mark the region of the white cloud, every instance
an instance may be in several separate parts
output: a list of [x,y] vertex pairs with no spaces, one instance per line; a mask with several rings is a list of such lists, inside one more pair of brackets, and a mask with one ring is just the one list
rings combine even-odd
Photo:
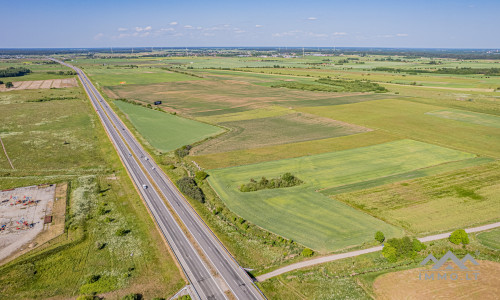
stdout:
[[178,25],[178,22],[176,21],[172,21],[174,22],[170,22],[169,25]]
[[334,32],[333,35],[336,36],[344,36],[348,34],[345,32]]
[[264,26],[262,25],[257,24],[257,25],[254,26],[258,28],[260,28]]
[[308,17],[307,20],[310,20],[313,21],[318,19],[315,17]]
[[409,35],[405,33],[399,33],[395,35],[399,37],[405,37]]
[[104,34],[103,33],[99,33],[94,36],[94,40],[98,40],[102,38],[103,36],[104,38]]
[[185,25],[184,28],[189,29],[193,28],[193,26],[189,25]]
[[135,27],[136,32],[148,31],[152,30],[152,27],[150,26],[146,26],[148,27]]
[[121,32],[125,31],[129,31],[128,30],[127,28],[119,27],[121,28],[116,29]]
[[163,32],[175,31],[175,29],[170,27],[171,28],[161,28],[160,31]]

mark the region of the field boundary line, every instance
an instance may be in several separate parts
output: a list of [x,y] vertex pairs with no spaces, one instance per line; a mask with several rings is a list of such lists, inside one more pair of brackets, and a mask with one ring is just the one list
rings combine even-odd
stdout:
[[[257,282],[261,282],[273,277],[292,271],[299,269],[316,265],[333,261],[342,259],[380,251],[384,248],[382,246],[375,247],[338,254],[334,254],[292,264],[261,275],[256,277]],[[464,229],[468,233],[479,232],[500,227],[500,222],[495,222],[497,223],[493,223],[481,226],[470,228]],[[451,234],[451,232],[447,232],[445,233],[418,238],[421,242],[426,242],[448,238]]]
[[6,149],[2,140],[0,136],[0,142],[1,144],[6,157],[12,169],[15,169],[7,153]]

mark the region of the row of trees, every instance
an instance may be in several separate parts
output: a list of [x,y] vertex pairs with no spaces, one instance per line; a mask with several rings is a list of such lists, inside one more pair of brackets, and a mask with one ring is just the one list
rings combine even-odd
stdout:
[[429,73],[443,74],[464,75],[477,75],[496,76],[500,76],[500,68],[472,68],[468,67],[460,68],[440,68],[435,70],[417,69],[405,69],[399,68],[381,67],[377,67],[372,69],[374,71],[380,71],[396,73],[406,73],[410,74]]
[[76,71],[70,70],[68,71],[60,71],[56,72],[54,71],[48,71],[47,74],[65,75],[77,75]]
[[0,71],[0,77],[15,77],[22,76],[26,74],[31,73],[31,70],[23,67],[8,67],[10,68],[2,69]]
[[298,185],[304,182],[292,174],[287,172],[277,178],[274,178],[269,180],[264,177],[261,178],[258,182],[252,178],[249,183],[240,185],[240,191],[244,192],[259,191],[257,190],[279,188],[290,187]]

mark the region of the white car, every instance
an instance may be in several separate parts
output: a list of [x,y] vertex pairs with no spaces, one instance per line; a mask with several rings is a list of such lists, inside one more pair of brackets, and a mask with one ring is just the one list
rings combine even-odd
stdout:
[[147,189],[148,187],[148,186],[144,184],[142,185],[143,189]]

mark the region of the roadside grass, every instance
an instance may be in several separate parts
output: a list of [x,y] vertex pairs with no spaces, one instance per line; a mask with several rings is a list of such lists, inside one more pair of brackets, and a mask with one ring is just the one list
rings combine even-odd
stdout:
[[442,107],[397,99],[379,100],[340,106],[301,108],[295,108],[297,110],[318,115],[375,129],[381,129],[404,138],[410,138],[464,151],[492,157],[500,157],[500,132],[495,128],[434,117],[425,113],[442,109]]
[[[323,252],[327,252],[361,244],[371,240],[375,230],[387,231],[389,236],[399,235],[402,231],[334,200],[330,200],[316,191],[325,188],[339,186],[406,172],[448,162],[472,158],[475,155],[410,140],[402,140],[367,147],[302,157],[222,169],[209,170],[208,181],[229,208],[239,215],[257,225],[316,250]],[[263,176],[270,178],[276,177],[288,171],[305,182],[302,185],[285,189],[265,190],[243,194],[238,188],[252,178],[258,179]]]
[[440,110],[428,112],[427,114],[438,117],[463,122],[480,125],[497,128],[500,128],[500,116],[489,115],[454,109],[443,109],[445,110]]
[[[405,259],[393,263],[389,262],[378,252],[344,259],[289,272],[256,284],[268,297],[274,299],[377,299],[373,286],[374,282],[381,276],[385,274],[398,274],[396,272],[406,270],[412,270],[420,267],[420,262],[431,253],[438,258],[442,257],[448,250],[452,251],[460,258],[470,253],[476,260],[499,262],[498,256],[494,251],[483,246],[477,241],[473,234],[470,234],[471,242],[465,249],[451,244],[448,240],[443,240],[427,243],[427,249],[422,251],[413,259]],[[453,292],[450,288],[445,287],[446,291]],[[418,279],[418,273],[416,269],[414,274]]]
[[399,137],[380,130],[366,132],[352,135],[302,142],[262,147],[258,148],[240,150],[202,155],[189,156],[194,160],[203,168],[210,169],[223,168],[276,160],[305,156],[323,153],[350,149],[384,143],[396,140]]
[[497,228],[490,231],[484,232],[477,234],[477,238],[481,244],[495,250],[500,250],[500,228]]
[[192,149],[194,154],[205,154],[238,150],[290,143],[344,136],[370,131],[370,129],[325,118],[310,114],[302,113],[293,113],[289,114],[271,117],[219,123],[220,125],[231,129],[230,131],[206,142]]
[[89,68],[84,68],[85,72],[102,86],[112,86],[121,85],[122,81],[125,85],[146,84],[151,84],[165,82],[188,81],[203,80],[200,78],[156,68],[147,68],[143,67],[130,69],[131,68],[119,68],[115,67],[103,68],[98,68],[93,67]]
[[420,235],[426,235],[466,227],[471,227],[480,224],[491,223],[499,220],[500,212],[498,189],[500,189],[500,163],[496,161],[476,166],[470,167],[441,174],[372,188],[360,191],[332,196],[335,200],[341,201],[395,226],[402,227],[409,232]]
[[166,152],[172,151],[185,145],[191,144],[209,137],[224,132],[221,128],[189,119],[150,109],[144,107],[121,101],[115,101],[115,105],[123,111],[127,115],[131,122],[150,144],[159,150]]

